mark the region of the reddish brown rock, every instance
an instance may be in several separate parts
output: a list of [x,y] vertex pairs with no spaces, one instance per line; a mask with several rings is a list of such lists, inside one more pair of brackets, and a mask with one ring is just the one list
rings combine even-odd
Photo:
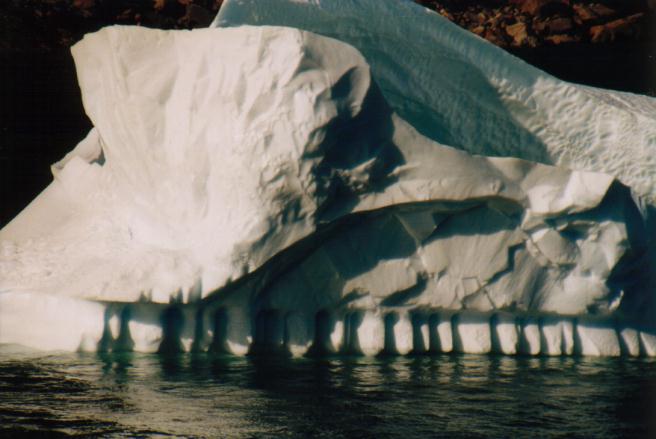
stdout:
[[549,14],[545,14],[546,10],[554,11],[564,9],[568,9],[569,5],[569,0],[526,0],[521,3],[520,12],[528,14],[533,16],[544,15],[551,15]]
[[573,29],[574,22],[569,18],[556,18],[546,23],[546,27],[550,33],[555,34],[561,34],[569,32]]
[[487,29],[484,35],[484,38],[495,45],[503,47],[506,46],[506,43],[503,37],[502,37],[496,32],[490,29]]
[[512,39],[512,45],[517,46],[523,46],[527,42],[528,36],[526,24],[521,22],[516,23],[505,28],[506,32]]
[[555,45],[566,43],[570,43],[579,42],[580,40],[579,36],[574,36],[566,34],[557,34],[553,35],[550,35],[544,38],[545,41]]
[[580,25],[586,25],[601,21],[618,14],[615,11],[601,4],[576,4],[572,6],[575,13],[574,20]]
[[598,16],[596,17],[609,17],[615,15],[616,15],[616,11],[602,4],[596,3],[594,4],[588,5],[592,12]]
[[542,34],[547,32],[547,23],[546,21],[535,18],[532,23],[532,27],[534,31],[538,34]]
[[597,19],[597,15],[592,11],[588,5],[582,4],[576,4],[572,6],[575,13],[575,18],[577,18],[579,22],[584,23]]
[[613,41],[620,36],[636,37],[640,32],[640,28],[639,21],[644,17],[644,13],[639,13],[630,16],[599,25],[590,28],[590,38],[593,43],[597,43]]
[[477,35],[482,37],[484,34],[486,29],[485,27],[481,25],[482,26],[478,26],[472,29],[471,28],[471,32]]

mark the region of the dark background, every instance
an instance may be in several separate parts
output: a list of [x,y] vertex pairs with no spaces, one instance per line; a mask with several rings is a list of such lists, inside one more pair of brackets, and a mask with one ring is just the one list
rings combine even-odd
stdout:
[[[92,125],[83,110],[73,62],[67,44],[44,45],[35,40],[24,44],[0,45],[0,227],[5,225],[51,182],[50,165],[60,159],[86,135]],[[654,42],[656,30],[649,26],[640,39],[622,40],[600,44],[578,43],[532,48],[516,48],[509,50],[532,64],[562,79],[595,86],[656,96],[656,46]],[[196,23],[169,20],[159,27],[193,27]],[[87,31],[105,24],[101,20],[95,20]],[[51,38],[62,38],[60,32]],[[3,12],[0,6],[0,26]]]

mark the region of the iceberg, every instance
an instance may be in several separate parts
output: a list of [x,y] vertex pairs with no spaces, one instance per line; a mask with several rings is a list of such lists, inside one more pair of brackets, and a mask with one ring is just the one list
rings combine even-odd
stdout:
[[109,27],[88,36],[72,48],[85,109],[95,128],[69,154],[52,166],[53,183],[0,232],[0,342],[50,350],[173,352],[198,351],[239,354],[325,355],[334,353],[374,355],[449,352],[543,355],[655,355],[652,220],[656,128],[654,99],[567,84],[534,69],[408,1],[226,1],[212,28],[192,31],[163,31],[133,27]]

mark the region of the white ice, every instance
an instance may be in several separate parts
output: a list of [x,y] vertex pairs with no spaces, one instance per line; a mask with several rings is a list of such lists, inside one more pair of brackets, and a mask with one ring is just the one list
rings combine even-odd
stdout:
[[[366,354],[436,351],[616,355],[622,344],[614,326],[600,328],[587,322],[603,318],[640,333],[640,352],[652,356],[654,290],[649,285],[648,203],[653,202],[654,99],[569,85],[538,71],[415,5],[402,2],[377,2],[227,1],[224,5],[216,28],[187,32],[113,26],[87,36],[73,48],[85,109],[95,127],[86,139],[52,168],[55,181],[0,233],[0,341],[47,349],[156,351],[206,349],[237,354],[334,352]],[[338,37],[334,40],[303,30],[267,25],[284,24]],[[424,324],[412,320],[421,313]]]

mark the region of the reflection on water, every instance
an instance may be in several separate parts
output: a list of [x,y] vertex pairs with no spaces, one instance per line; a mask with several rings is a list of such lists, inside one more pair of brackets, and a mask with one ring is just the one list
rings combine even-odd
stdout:
[[31,432],[48,432],[50,437],[77,435],[121,437],[169,435],[187,437],[413,437],[534,437],[539,436],[584,437],[656,437],[656,361],[643,359],[533,358],[494,356],[455,355],[379,358],[339,358],[322,360],[198,355],[163,356],[134,354],[92,355],[43,355],[0,351],[0,437],[11,437]]

